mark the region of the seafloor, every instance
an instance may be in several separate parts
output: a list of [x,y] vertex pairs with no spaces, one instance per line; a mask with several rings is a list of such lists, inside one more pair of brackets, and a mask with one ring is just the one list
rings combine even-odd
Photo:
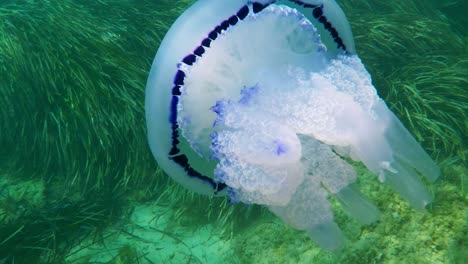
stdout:
[[348,238],[347,246],[340,252],[330,253],[320,248],[302,232],[291,229],[266,210],[256,206],[229,205],[226,200],[203,197],[183,190],[159,171],[147,145],[144,112],[144,91],[147,74],[158,45],[170,25],[191,1],[155,0],[2,0],[0,8],[0,263],[468,263],[468,179],[467,175],[468,93],[468,1],[398,0],[394,1],[364,0],[339,1],[350,20],[359,54],[372,76],[380,95],[442,168],[440,180],[428,186],[436,200],[424,211],[415,211],[407,203],[358,164],[359,178],[357,184],[382,212],[379,221],[369,226],[361,226],[344,214],[338,205],[334,207],[336,220]]

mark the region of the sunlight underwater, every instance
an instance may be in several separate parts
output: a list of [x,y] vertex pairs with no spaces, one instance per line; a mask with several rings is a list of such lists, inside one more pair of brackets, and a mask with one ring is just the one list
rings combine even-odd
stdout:
[[231,201],[264,205],[290,226],[307,232],[313,240],[326,249],[333,250],[343,246],[344,236],[334,221],[327,195],[336,196],[344,210],[363,224],[370,224],[378,218],[378,209],[350,185],[356,178],[356,171],[343,157],[359,161],[408,201],[415,209],[422,209],[433,199],[421,180],[420,175],[433,182],[440,174],[439,168],[378,96],[371,82],[371,78],[355,51],[353,38],[347,19],[335,1],[316,0],[288,1],[199,0],[179,17],[163,40],[153,63],[146,90],[146,115],[150,148],[160,167],[175,180],[187,188],[201,194],[218,196],[229,195]]

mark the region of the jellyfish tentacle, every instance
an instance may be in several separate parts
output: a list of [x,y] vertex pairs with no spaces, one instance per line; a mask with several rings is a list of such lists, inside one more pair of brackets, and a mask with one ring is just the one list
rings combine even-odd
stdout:
[[340,190],[338,193],[335,194],[335,195],[345,212],[346,212],[351,216],[358,221],[363,224],[370,224],[374,222],[378,219],[379,213],[378,209],[370,202],[366,199],[364,195],[360,192],[358,188],[352,185],[350,185]]

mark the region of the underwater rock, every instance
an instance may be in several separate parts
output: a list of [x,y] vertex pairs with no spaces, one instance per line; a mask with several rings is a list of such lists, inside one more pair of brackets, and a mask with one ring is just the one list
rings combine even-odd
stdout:
[[440,174],[439,168],[378,96],[368,73],[355,51],[351,30],[344,14],[335,1],[241,1],[199,0],[179,17],[166,35],[156,55],[148,80],[146,94],[146,115],[150,148],[160,167],[171,177],[185,187],[197,193],[220,196],[229,194],[231,201],[264,205],[292,227],[305,231],[324,248],[332,250],[341,247],[344,237],[334,220],[327,196],[334,195],[348,213],[362,223],[367,224],[377,220],[378,210],[357,191],[349,186],[357,178],[354,169],[344,158],[360,161],[371,171],[379,175],[379,181],[389,184],[415,208],[422,209],[433,200],[421,181],[420,175],[433,182]]

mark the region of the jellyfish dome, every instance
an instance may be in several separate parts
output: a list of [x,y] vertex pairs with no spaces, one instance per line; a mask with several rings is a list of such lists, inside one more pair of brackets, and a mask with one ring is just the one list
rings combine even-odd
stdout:
[[356,188],[350,187],[356,178],[356,171],[346,160],[359,161],[407,200],[415,208],[422,209],[433,199],[422,183],[421,176],[432,182],[440,175],[438,167],[378,96],[368,73],[355,51],[353,37],[345,15],[335,1],[317,0],[268,1],[220,0],[199,0],[181,15],[170,29],[161,44],[154,60],[147,84],[145,107],[150,148],[160,167],[178,183],[197,193],[216,196],[228,195],[231,201],[263,205],[292,227],[305,231],[322,247],[332,250],[341,247],[344,237],[334,222],[331,207],[327,199],[329,195],[337,197],[345,211],[362,223],[367,224],[377,220],[378,210]]

